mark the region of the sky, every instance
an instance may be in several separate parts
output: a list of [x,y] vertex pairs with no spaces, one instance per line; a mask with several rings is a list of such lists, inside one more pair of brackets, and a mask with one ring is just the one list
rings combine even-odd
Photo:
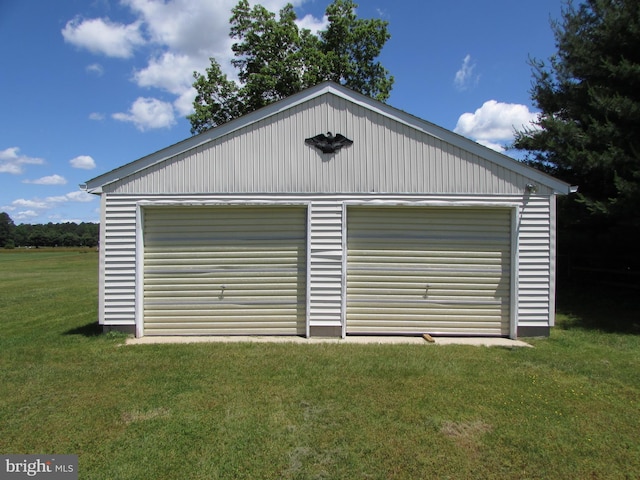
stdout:
[[[213,56],[229,76],[233,76],[229,16],[237,0],[0,0],[0,212],[6,212],[15,223],[99,222],[99,197],[83,192],[78,185],[94,177],[190,137],[190,124],[185,117],[192,111],[194,71],[204,72]],[[530,96],[532,77],[529,58],[546,60],[556,51],[550,21],[560,18],[562,0],[359,0],[358,17],[388,20],[390,36],[379,59],[396,80],[388,104],[500,151],[513,140],[513,131],[534,122],[537,113]],[[323,13],[331,0],[292,0],[300,26],[317,31],[327,24]],[[279,11],[287,0],[264,0],[260,2],[271,11]]]

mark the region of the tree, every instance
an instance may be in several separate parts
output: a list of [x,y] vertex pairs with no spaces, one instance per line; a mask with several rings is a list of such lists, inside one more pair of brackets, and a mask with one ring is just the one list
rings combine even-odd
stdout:
[[640,95],[640,3],[636,0],[587,0],[576,7],[569,1],[563,9],[561,21],[552,23],[558,52],[547,61],[532,60],[534,79],[532,97],[541,114],[535,127],[518,133],[514,144],[515,148],[529,151],[527,161],[573,184],[579,185],[578,203],[568,204],[576,223],[615,225],[634,229],[640,226]]
[[211,64],[204,75],[194,71],[194,87],[197,93],[194,103],[195,112],[189,116],[192,134],[200,133],[326,80],[330,80],[382,101],[388,99],[394,79],[376,59],[390,36],[387,30],[387,22],[377,19],[358,19],[355,13],[357,5],[351,0],[335,0],[325,9],[329,26],[317,36],[306,29],[299,29],[295,22],[297,18],[292,5],[288,4],[277,15],[260,5],[250,8],[248,0],[241,0],[232,11],[230,37],[238,41],[231,46],[235,56],[231,63],[237,70],[238,84],[228,78],[215,58],[210,59]]
[[9,247],[13,247],[14,244],[15,226],[14,222],[6,212],[0,212],[0,248]]

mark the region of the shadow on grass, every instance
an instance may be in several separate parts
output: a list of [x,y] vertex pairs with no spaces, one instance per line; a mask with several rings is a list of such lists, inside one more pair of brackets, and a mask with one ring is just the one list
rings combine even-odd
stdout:
[[65,335],[76,335],[88,337],[93,337],[101,335],[103,332],[101,327],[97,321],[86,324],[76,328],[68,330],[63,333]]
[[632,288],[616,287],[583,282],[570,282],[565,280],[558,283],[557,298],[557,312],[566,316],[558,325],[562,329],[581,328],[616,333],[640,334],[640,303],[638,299],[640,291]]

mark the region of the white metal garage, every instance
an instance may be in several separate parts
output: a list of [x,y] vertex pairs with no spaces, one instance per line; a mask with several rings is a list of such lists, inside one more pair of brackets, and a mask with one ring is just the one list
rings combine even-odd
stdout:
[[144,254],[143,279],[144,287],[143,314],[145,335],[261,334],[283,334],[304,335],[306,331],[306,206],[217,206],[213,207],[161,207],[144,209]]
[[400,333],[404,334],[429,333],[508,335],[510,323],[511,271],[512,260],[511,235],[511,210],[506,208],[348,207],[347,214],[347,293],[346,333]]
[[[441,334],[515,336],[547,335],[555,317],[556,195],[570,193],[569,185],[445,129],[328,81],[88,180],[84,190],[101,196],[99,322],[106,329],[117,329],[141,335],[280,334],[341,337],[347,334]],[[325,138],[322,149],[310,140]],[[344,137],[348,142],[334,146],[333,140]]]

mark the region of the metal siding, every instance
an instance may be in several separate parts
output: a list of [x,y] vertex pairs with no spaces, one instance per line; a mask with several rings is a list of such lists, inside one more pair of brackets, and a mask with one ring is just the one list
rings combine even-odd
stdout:
[[317,202],[310,207],[310,220],[309,243],[310,247],[309,274],[310,283],[309,294],[309,301],[310,307],[309,316],[310,326],[341,326],[342,288],[342,211],[340,203],[332,202]]
[[306,207],[240,206],[193,207],[150,207],[144,209],[144,308],[144,335],[263,334],[283,334],[304,335],[306,331]]
[[[203,145],[199,145],[106,186],[106,190],[112,193],[203,193],[210,192],[233,193],[365,193],[376,192],[399,193],[486,194],[520,194],[531,180],[504,167],[405,124],[339,97],[328,95],[309,101],[255,122]],[[304,139],[328,131],[344,134],[353,140],[354,144],[334,154],[322,154],[304,143]],[[539,194],[552,193],[548,187],[540,186]]]
[[346,333],[440,333],[508,335],[510,321],[511,245],[511,213],[510,209],[391,207],[350,207],[347,211],[347,296]]
[[518,311],[519,325],[534,326],[551,324],[551,310],[554,299],[553,266],[550,259],[553,253],[551,241],[552,232],[550,198],[542,196],[533,196],[526,199],[521,210],[521,218],[519,234],[519,265],[520,271],[519,280],[521,293],[518,300]]
[[[254,195],[122,195],[104,194],[101,231],[101,266],[104,282],[100,291],[101,323],[105,325],[135,325],[136,247],[136,204],[141,201],[154,202],[182,202],[196,204],[206,202],[310,202],[312,215],[317,204],[319,216],[315,216],[311,222],[311,230],[331,230],[329,223],[322,227],[316,227],[316,221],[330,215],[329,210],[341,208],[344,202],[442,202],[471,204],[489,202],[520,205],[520,216],[517,220],[519,245],[518,257],[520,282],[514,296],[517,303],[517,325],[536,326],[548,326],[552,320],[554,289],[552,255],[554,225],[550,215],[550,207],[555,199],[540,195],[530,197],[514,196],[444,195],[271,195],[266,194]],[[325,278],[324,285],[318,289],[316,285],[320,277],[314,276],[308,287],[316,294],[341,291],[342,285],[331,275]],[[314,255],[322,253],[314,248],[310,255],[312,264]],[[315,316],[309,317],[321,323],[320,317]]]
[[109,198],[104,203],[103,212],[104,222],[102,226],[104,230],[103,241],[101,248],[104,259],[103,313],[103,324],[108,325],[130,325],[135,318],[135,276],[136,262],[135,221],[136,209],[135,204],[128,199]]

